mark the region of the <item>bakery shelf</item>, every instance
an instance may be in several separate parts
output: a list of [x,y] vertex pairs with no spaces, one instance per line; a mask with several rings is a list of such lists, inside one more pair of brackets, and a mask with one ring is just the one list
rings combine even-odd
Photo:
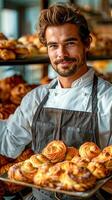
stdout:
[[[48,55],[39,55],[39,56],[32,58],[17,59],[15,60],[7,60],[9,61],[0,60],[0,66],[14,65],[18,65],[33,64],[46,64],[50,63],[50,61]],[[95,56],[91,55],[93,56],[89,56],[88,55],[87,60],[91,61],[100,60],[111,60],[112,58],[112,56],[108,55],[110,56],[107,55],[103,56],[97,56],[93,55]]]
[[17,59],[15,60],[7,60],[9,61],[0,60],[0,66],[4,66],[7,65],[5,66],[10,65],[18,65],[33,64],[42,64],[49,63],[49,59],[47,55],[39,55],[39,56],[32,58]]
[[112,55],[106,55],[100,56],[102,55],[98,56],[100,55],[96,56],[98,55],[89,55],[87,58],[87,60],[91,61],[102,60],[111,60],[112,59]]

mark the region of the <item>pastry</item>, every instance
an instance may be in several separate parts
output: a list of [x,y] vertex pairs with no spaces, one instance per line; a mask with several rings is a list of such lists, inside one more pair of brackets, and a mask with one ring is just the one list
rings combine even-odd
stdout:
[[10,167],[8,173],[8,177],[11,179],[19,181],[27,182],[31,182],[33,181],[33,177],[34,175],[37,171],[38,170],[34,168],[31,163],[29,159],[24,161],[23,161],[16,164]]
[[87,167],[92,174],[98,179],[104,178],[105,177],[109,175],[110,173],[110,171],[106,168],[104,164],[98,162],[92,161],[88,164],[88,166]]
[[78,156],[79,154],[79,152],[77,148],[73,147],[67,147],[67,151],[65,157],[64,161],[65,160],[72,160],[72,159],[74,156]]
[[0,58],[5,61],[10,60],[15,60],[16,59],[16,55],[12,50],[2,49],[4,50],[0,50]]
[[6,49],[11,50],[15,49],[15,48],[17,44],[16,40],[11,39],[9,40],[0,40],[0,49]]
[[63,160],[64,160],[67,149],[67,148],[63,141],[58,140],[54,140],[49,143],[48,144],[42,151],[42,154],[46,157],[53,163],[59,162]]
[[50,160],[43,155],[41,154],[34,154],[36,155],[32,155],[30,158],[30,161],[32,164],[34,168],[38,168],[38,167],[43,165],[44,164],[50,163]]
[[35,47],[37,46],[33,44],[29,44],[26,46],[29,52],[29,57],[36,57],[39,53],[39,51],[37,47]]
[[[56,188],[57,187],[59,189],[73,191],[84,191],[93,187],[96,181],[96,178],[90,173],[88,169],[84,167],[80,167],[73,163],[69,161],[65,161],[60,163],[58,163],[54,166],[49,169],[50,173],[52,170],[51,176],[51,180],[50,180],[52,183],[52,179],[55,178],[56,176],[56,180],[54,181],[53,182]],[[58,165],[58,169],[57,167]],[[54,176],[53,174],[54,172]]]
[[48,164],[45,164],[38,168],[38,170],[34,176],[33,180],[34,184],[38,185],[39,186],[50,186],[50,179],[49,172],[48,174],[49,168],[53,165],[50,163],[46,163]]
[[88,159],[88,161],[90,161],[95,157],[99,155],[101,151],[100,149],[95,143],[91,142],[85,142],[85,143],[81,145],[79,149],[79,153],[82,158]]
[[78,166],[83,167],[87,167],[89,162],[87,158],[87,161],[86,159],[79,156],[74,156],[71,161],[72,162],[76,164]]
[[29,51],[28,50],[24,45],[18,44],[18,46],[17,44],[14,50],[14,51],[17,56],[17,58],[25,58],[29,57]]
[[102,164],[106,166],[105,167],[111,171],[112,171],[112,145],[108,145],[110,146],[105,147],[102,151],[97,157],[92,160],[95,162],[97,162]]

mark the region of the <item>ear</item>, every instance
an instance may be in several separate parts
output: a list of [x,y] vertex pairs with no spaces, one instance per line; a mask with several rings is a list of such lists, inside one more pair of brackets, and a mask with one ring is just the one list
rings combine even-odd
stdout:
[[90,35],[88,39],[86,42],[86,51],[87,53],[90,49],[90,45],[92,41],[92,37]]

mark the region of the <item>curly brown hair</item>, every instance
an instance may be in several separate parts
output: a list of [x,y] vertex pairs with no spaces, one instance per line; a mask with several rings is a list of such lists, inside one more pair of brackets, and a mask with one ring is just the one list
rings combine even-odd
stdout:
[[77,25],[79,29],[79,34],[82,41],[85,45],[89,45],[91,40],[90,32],[88,26],[87,22],[85,18],[80,12],[73,4],[63,3],[61,4],[55,4],[51,5],[48,9],[43,9],[41,12],[39,20],[38,29],[39,38],[42,44],[46,45],[46,41],[45,34],[46,28],[49,26],[61,25],[67,23],[69,23]]

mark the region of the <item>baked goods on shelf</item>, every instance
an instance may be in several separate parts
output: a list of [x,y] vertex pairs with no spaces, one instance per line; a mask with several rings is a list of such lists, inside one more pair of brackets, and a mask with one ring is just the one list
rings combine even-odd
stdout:
[[[10,179],[22,181],[26,182],[30,182],[38,186],[45,187],[69,191],[76,191],[83,192],[95,186],[97,180],[101,179],[110,175],[112,171],[112,168],[108,167],[109,166],[105,164],[112,159],[112,145],[105,148],[101,151],[99,147],[95,143],[91,142],[87,142],[83,144],[77,150],[74,145],[74,147],[70,147],[66,145],[63,141],[59,140],[53,140],[46,145],[41,152],[33,155],[29,158],[10,167],[8,174]],[[83,152],[85,152],[88,148],[88,153],[85,158]],[[104,163],[102,159],[104,155]],[[107,158],[105,158],[107,152]]]
[[2,33],[0,33],[0,60],[4,60],[5,61],[18,59],[31,58],[35,57],[41,54],[46,54],[47,52],[47,47],[43,46],[40,42],[39,39],[38,34],[27,35],[20,37],[22,38],[16,39],[12,39],[8,38]]

